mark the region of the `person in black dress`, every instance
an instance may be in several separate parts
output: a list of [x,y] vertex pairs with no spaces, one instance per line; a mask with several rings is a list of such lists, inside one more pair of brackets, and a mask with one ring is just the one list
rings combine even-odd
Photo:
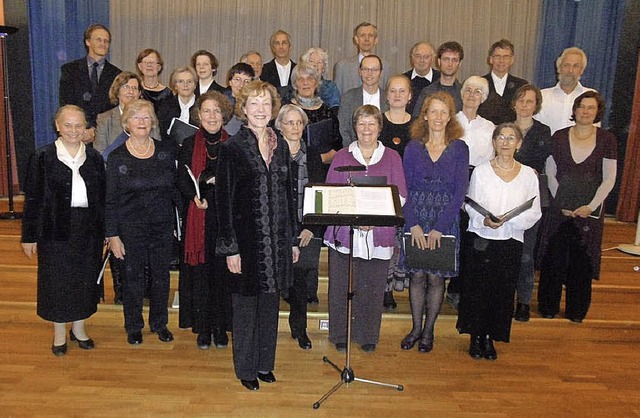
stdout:
[[152,332],[156,332],[161,342],[173,341],[173,334],[167,329],[170,270],[176,204],[182,204],[176,183],[176,146],[170,141],[155,141],[150,135],[152,129],[157,123],[152,104],[145,100],[134,100],[125,107],[122,117],[123,126],[130,134],[129,140],[109,154],[107,162],[107,179],[105,217],[105,234],[114,257],[123,260],[127,278],[123,284],[123,306],[127,341],[131,344],[139,344],[143,342],[142,332],[144,322],[142,314],[145,279],[144,266],[149,265],[150,285],[149,324]]
[[237,100],[235,110],[237,116],[246,121],[246,126],[221,146],[216,177],[216,202],[219,224],[216,250],[218,254],[226,257],[227,266],[232,274],[233,334],[233,355],[235,372],[242,385],[251,391],[259,389],[258,379],[269,384],[276,381],[274,373],[280,293],[286,298],[292,283],[292,263],[297,261],[299,253],[298,247],[293,245],[296,232],[296,214],[293,186],[292,162],[287,144],[268,125],[280,109],[280,100],[275,88],[267,82],[253,81],[245,86]]
[[67,353],[65,322],[71,322],[70,339],[78,342],[79,347],[86,350],[94,348],[94,343],[85,332],[85,320],[97,311],[101,288],[97,281],[101,265],[101,256],[104,239],[104,202],[105,180],[104,164],[101,155],[81,141],[87,127],[84,111],[76,105],[66,105],[59,109],[55,117],[55,125],[60,136],[55,142],[38,149],[30,159],[25,186],[24,218],[22,225],[22,249],[29,259],[36,253],[38,258],[37,315],[54,324],[53,355],[60,356]]
[[215,55],[206,50],[198,50],[192,55],[190,63],[191,67],[195,70],[198,78],[198,82],[195,91],[196,98],[208,91],[213,91],[224,92],[224,87],[218,84],[214,79],[219,67],[219,62]]
[[136,60],[136,72],[142,78],[141,93],[141,97],[153,103],[155,112],[158,113],[160,103],[165,99],[173,97],[173,93],[170,88],[162,84],[159,77],[164,68],[164,62],[159,51],[148,47],[139,53]]
[[[179,152],[178,163],[178,186],[186,201],[187,211],[183,222],[184,230],[184,261],[180,273],[179,289],[180,301],[179,328],[191,327],[193,332],[197,334],[197,346],[201,349],[208,349],[211,345],[213,333],[214,345],[219,348],[227,347],[228,341],[226,330],[230,328],[231,297],[226,284],[226,264],[224,258],[215,256],[215,247],[217,235],[217,225],[215,191],[215,178],[220,146],[230,137],[221,126],[230,118],[233,109],[227,98],[222,93],[210,91],[201,95],[196,102],[197,118],[200,123],[200,128],[194,136],[186,138]],[[190,172],[198,182],[199,194],[192,178]]]
[[175,94],[175,96],[163,100],[159,105],[157,116],[160,128],[160,134],[163,141],[172,139],[168,131],[171,126],[173,118],[176,118],[185,123],[195,125],[196,123],[191,117],[191,112],[194,106],[196,97],[195,93],[196,84],[198,79],[194,70],[190,67],[178,67],[171,73],[170,80],[170,87]]

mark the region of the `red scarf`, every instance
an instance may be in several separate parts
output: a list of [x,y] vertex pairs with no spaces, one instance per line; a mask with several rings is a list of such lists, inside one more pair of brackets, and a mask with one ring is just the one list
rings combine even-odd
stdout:
[[[187,215],[187,222],[185,236],[185,247],[184,260],[186,264],[193,266],[205,263],[205,210],[198,209],[192,198],[189,204]],[[195,178],[199,179],[201,172],[205,169],[207,160],[207,151],[204,134],[202,128],[195,133],[194,144],[191,163],[191,170]],[[223,129],[221,132],[220,142],[224,142],[229,136]],[[216,202],[208,202],[209,206]]]

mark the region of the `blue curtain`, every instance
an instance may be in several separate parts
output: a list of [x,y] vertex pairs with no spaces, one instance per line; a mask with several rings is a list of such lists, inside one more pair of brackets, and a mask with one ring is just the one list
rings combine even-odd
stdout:
[[58,91],[60,72],[60,67],[66,62],[77,59],[86,55],[83,38],[85,28],[94,23],[102,23],[108,27],[109,19],[109,0],[29,0],[30,43],[32,70],[35,146],[37,148],[55,141],[55,132],[53,122],[53,117],[59,105]]
[[557,83],[555,60],[566,47],[577,46],[584,50],[588,58],[588,65],[581,79],[584,86],[594,88],[602,94],[607,104],[607,115],[603,121],[603,126],[607,126],[608,114],[611,106],[620,34],[623,23],[626,0],[544,0],[542,5],[541,22],[539,30],[539,46],[535,79],[536,84],[542,88],[553,86]]

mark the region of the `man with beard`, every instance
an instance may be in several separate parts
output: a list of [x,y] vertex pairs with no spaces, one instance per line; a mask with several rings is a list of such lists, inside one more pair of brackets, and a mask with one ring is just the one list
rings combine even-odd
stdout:
[[572,107],[576,98],[583,93],[595,89],[584,87],[580,82],[580,78],[586,68],[587,62],[587,57],[582,49],[575,47],[571,47],[564,50],[560,56],[556,61],[556,66],[558,74],[558,83],[553,87],[547,88],[542,90],[542,106],[541,110],[534,118],[549,126],[552,134],[558,130],[574,125],[574,122],[570,120],[572,113]]
[[449,41],[440,45],[437,51],[437,61],[441,74],[439,79],[423,89],[415,102],[412,114],[413,119],[419,117],[422,105],[427,98],[436,92],[441,91],[447,92],[454,98],[457,112],[462,109],[461,89],[462,87],[456,77],[460,64],[464,57],[463,47],[457,41]]
[[[432,68],[433,58],[435,54],[434,49],[428,42],[418,42],[411,48],[410,55],[410,61],[412,65],[412,69],[403,74],[410,79],[413,98],[417,98],[422,90],[424,88],[437,81],[440,77],[440,71]],[[412,100],[407,105],[406,110],[410,115],[414,109],[415,101]]]

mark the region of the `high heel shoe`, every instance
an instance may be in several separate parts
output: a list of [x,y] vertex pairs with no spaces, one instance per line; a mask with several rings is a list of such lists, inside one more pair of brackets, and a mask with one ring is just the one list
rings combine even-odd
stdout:
[[419,342],[418,349],[419,352],[426,353],[432,351],[434,338],[433,334],[429,334],[429,335],[422,337]]
[[81,349],[88,350],[92,350],[95,346],[94,342],[90,337],[86,340],[80,340],[74,335],[73,330],[70,330],[70,340],[73,341],[77,341],[78,345]]
[[408,350],[412,349],[417,341],[419,340],[420,336],[415,336],[411,333],[408,333],[402,341],[400,347],[404,350]]

